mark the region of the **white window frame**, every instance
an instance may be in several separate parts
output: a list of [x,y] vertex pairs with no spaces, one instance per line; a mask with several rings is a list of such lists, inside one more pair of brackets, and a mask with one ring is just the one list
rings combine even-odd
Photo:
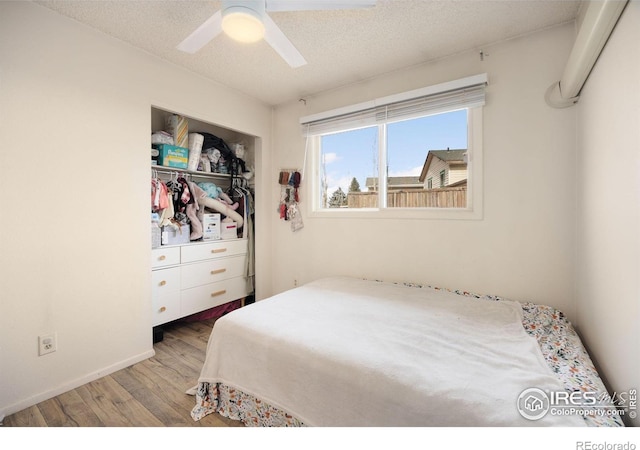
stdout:
[[[468,166],[467,208],[402,208],[386,206],[387,193],[386,172],[386,145],[379,144],[379,159],[378,190],[379,208],[323,208],[319,194],[322,167],[321,160],[321,134],[307,135],[307,149],[310,153],[310,169],[311,176],[307,177],[309,190],[307,206],[307,215],[311,218],[383,218],[477,220],[482,219],[483,209],[483,197],[482,193],[483,181],[482,118],[483,106],[466,107],[467,112]],[[405,93],[311,116],[307,116],[300,119],[304,131],[305,124],[318,120],[346,114],[374,106],[417,97],[430,92],[435,94],[449,90],[487,81],[486,74],[483,74]],[[386,126],[378,125],[379,143],[386,142]],[[452,108],[440,112],[447,112],[462,109]],[[348,127],[340,131],[349,131]],[[421,117],[425,114],[414,117]]]

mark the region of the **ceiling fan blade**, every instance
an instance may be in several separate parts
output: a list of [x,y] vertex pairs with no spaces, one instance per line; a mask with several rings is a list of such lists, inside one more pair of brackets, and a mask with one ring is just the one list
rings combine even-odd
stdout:
[[266,0],[266,11],[292,11],[315,10],[356,9],[372,7],[376,5],[376,0]]
[[272,19],[266,14],[263,18],[265,29],[265,41],[271,45],[274,49],[291,67],[296,68],[307,64],[306,60],[284,34]]
[[218,11],[200,26],[190,35],[180,43],[177,47],[180,50],[192,54],[198,51],[215,37],[222,32],[222,16],[221,11]]

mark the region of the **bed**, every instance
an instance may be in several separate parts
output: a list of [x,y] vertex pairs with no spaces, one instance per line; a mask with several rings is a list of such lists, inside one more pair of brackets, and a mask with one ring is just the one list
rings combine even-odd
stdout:
[[[197,386],[187,392],[196,398],[191,414],[195,421],[213,412],[255,426],[624,426],[575,330],[560,311],[547,306],[414,284],[402,284],[342,277],[320,279],[234,311],[216,321],[209,340],[206,357]],[[579,393],[579,413],[551,413],[553,402],[544,404],[543,392],[552,395],[558,392]]]

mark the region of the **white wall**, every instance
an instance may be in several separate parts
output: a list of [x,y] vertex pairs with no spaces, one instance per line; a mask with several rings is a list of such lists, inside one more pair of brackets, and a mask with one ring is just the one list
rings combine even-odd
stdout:
[[[578,105],[578,161],[577,192],[578,203],[577,280],[577,326],[596,363],[601,369],[611,390],[617,393],[640,388],[640,353],[637,348],[640,341],[640,231],[640,45],[640,2],[632,1],[628,5],[582,91]],[[637,417],[632,424],[639,426],[640,421]]]
[[[261,157],[270,151],[271,109],[252,99],[200,78],[30,2],[0,2],[0,172],[0,379],[0,418],[152,354],[150,287],[150,231],[148,225],[150,107],[157,105],[262,138],[257,162],[268,169]],[[256,214],[258,248],[258,291],[270,292],[269,265],[262,262],[268,253],[270,220],[259,205],[269,203],[259,199]],[[57,332],[59,351],[42,357],[37,356],[37,335]],[[257,173],[258,192],[266,179]]]
[[[302,165],[304,145],[298,121],[300,117],[396,93],[486,72],[489,79],[484,117],[484,216],[482,220],[383,220],[320,218],[304,216],[305,229],[294,233],[275,213],[280,191],[276,183],[272,185],[272,216],[274,233],[273,280],[275,292],[293,287],[295,279],[299,283],[334,274],[423,282],[444,287],[464,289],[553,305],[562,309],[571,318],[575,317],[573,269],[575,262],[575,109],[555,110],[545,104],[544,95],[548,86],[560,77],[574,40],[574,25],[569,24],[483,48],[489,56],[481,63],[478,50],[392,73],[307,99],[306,105],[296,102],[276,108],[274,156],[271,178],[276,181],[278,169]],[[305,184],[302,193],[303,205],[310,198]]]

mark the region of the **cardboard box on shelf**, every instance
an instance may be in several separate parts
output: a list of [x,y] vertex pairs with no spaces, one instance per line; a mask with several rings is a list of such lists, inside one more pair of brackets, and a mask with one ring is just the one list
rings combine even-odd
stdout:
[[158,160],[158,164],[162,166],[183,169],[187,169],[188,165],[189,149],[167,144],[154,144],[151,146],[159,151]]
[[217,213],[212,213],[208,214],[203,214],[203,239],[207,240],[220,239],[221,237],[220,222],[221,224],[221,214]]
[[222,221],[220,226],[221,228],[221,239],[238,239],[237,232],[237,223],[233,221]]
[[188,133],[189,135],[188,119],[182,115],[172,114],[166,118],[166,124],[167,132],[173,136],[174,140],[174,144],[181,147],[188,148]]

